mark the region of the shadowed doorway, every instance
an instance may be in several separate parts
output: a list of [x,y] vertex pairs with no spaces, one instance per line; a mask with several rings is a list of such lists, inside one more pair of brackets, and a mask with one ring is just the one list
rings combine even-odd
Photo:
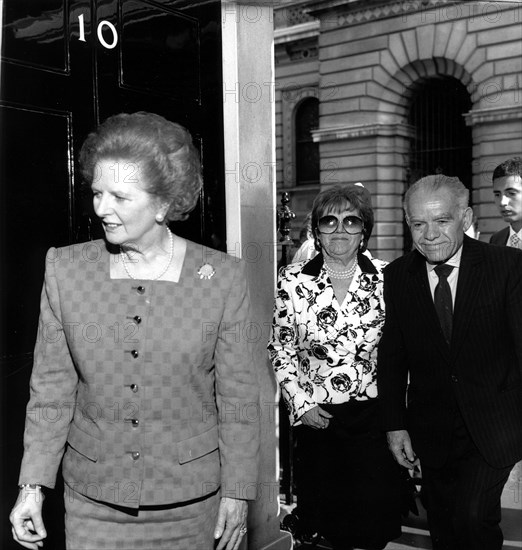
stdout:
[[[409,110],[408,123],[414,127],[415,134],[411,142],[408,167],[406,173],[407,187],[426,175],[441,173],[445,175],[458,177],[469,190],[471,199],[472,173],[472,145],[471,128],[467,126],[463,115],[469,112],[472,104],[468,91],[462,83],[453,77],[439,77],[422,80],[415,84]],[[409,229],[404,221],[404,252],[411,250],[412,243]]]

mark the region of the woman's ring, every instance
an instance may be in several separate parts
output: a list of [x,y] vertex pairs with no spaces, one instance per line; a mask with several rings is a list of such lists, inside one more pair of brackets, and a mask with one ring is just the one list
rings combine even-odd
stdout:
[[247,533],[247,529],[244,525],[243,527],[241,527],[239,532],[241,536],[242,535],[245,535]]

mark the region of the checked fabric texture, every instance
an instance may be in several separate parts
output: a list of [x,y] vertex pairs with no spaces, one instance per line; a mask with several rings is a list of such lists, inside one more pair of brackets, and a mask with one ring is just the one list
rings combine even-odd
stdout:
[[[63,473],[66,484],[76,491],[97,500],[131,508],[192,500],[218,490],[233,496],[245,486],[254,487],[257,476],[258,422],[241,412],[258,401],[258,390],[250,347],[244,335],[244,327],[251,319],[244,263],[228,255],[188,242],[179,282],[110,279],[109,252],[101,240],[48,251],[39,325],[24,438],[25,449],[19,483],[39,483],[52,489],[64,449]],[[216,271],[211,279],[200,278],[197,270],[210,263]],[[256,498],[252,490],[237,498]]]
[[158,510],[141,509],[132,513],[127,509],[115,506],[101,506],[96,502],[66,487],[65,496],[65,504],[67,517],[66,528],[66,548],[73,550],[200,550],[214,548],[214,532],[219,504],[219,495],[215,494],[205,499],[178,506],[170,507]]
[[515,248],[520,248],[520,239],[517,234],[512,234],[509,241],[509,246]]

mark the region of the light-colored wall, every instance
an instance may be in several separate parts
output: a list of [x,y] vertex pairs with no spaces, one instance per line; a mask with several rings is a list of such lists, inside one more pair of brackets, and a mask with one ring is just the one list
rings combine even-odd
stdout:
[[[320,144],[323,177],[336,165],[336,181],[342,182],[363,181],[373,193],[377,221],[370,246],[381,258],[392,259],[402,253],[402,212],[400,206],[404,186],[411,129],[405,124],[412,85],[422,79],[440,75],[456,77],[468,88],[473,108],[465,119],[472,128],[473,144],[473,198],[482,240],[504,225],[492,201],[491,172],[500,161],[522,152],[522,5],[518,2],[452,2],[441,0],[398,2],[333,2],[325,0],[309,2],[313,15],[318,18],[320,126],[315,135]],[[287,78],[286,73],[277,76],[282,79]]]
[[[311,209],[313,199],[317,193],[319,186],[295,186],[295,168],[296,164],[294,143],[295,127],[295,112],[300,103],[310,97],[319,98],[319,59],[313,52],[306,57],[301,57],[298,52],[311,52],[311,48],[317,47],[318,26],[305,34],[306,38],[298,41],[295,50],[300,59],[293,62],[285,50],[284,41],[279,47],[276,56],[275,79],[276,137],[276,177],[279,193],[286,190],[290,195],[290,201],[289,206],[296,215],[292,223],[292,238],[298,239],[300,230],[308,213]],[[280,201],[280,194],[276,199]]]
[[[227,227],[227,246],[229,253],[241,257],[247,262],[253,310],[251,330],[240,336],[252,341],[260,391],[260,402],[239,413],[261,421],[261,438],[258,499],[250,504],[248,524],[248,548],[252,550],[288,550],[291,546],[290,534],[279,531],[279,500],[277,428],[278,396],[275,380],[266,349],[271,321],[275,283],[275,123],[273,90],[274,76],[273,33],[273,15],[271,6],[257,3],[223,1],[222,6],[223,65],[224,97],[224,127]],[[250,488],[239,488],[238,497],[244,492]]]

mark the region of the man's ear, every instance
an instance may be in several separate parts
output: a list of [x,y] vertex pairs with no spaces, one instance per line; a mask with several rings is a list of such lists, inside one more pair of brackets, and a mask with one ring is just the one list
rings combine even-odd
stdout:
[[473,221],[473,211],[471,207],[467,207],[464,212],[463,217],[463,229],[465,233],[471,226]]

